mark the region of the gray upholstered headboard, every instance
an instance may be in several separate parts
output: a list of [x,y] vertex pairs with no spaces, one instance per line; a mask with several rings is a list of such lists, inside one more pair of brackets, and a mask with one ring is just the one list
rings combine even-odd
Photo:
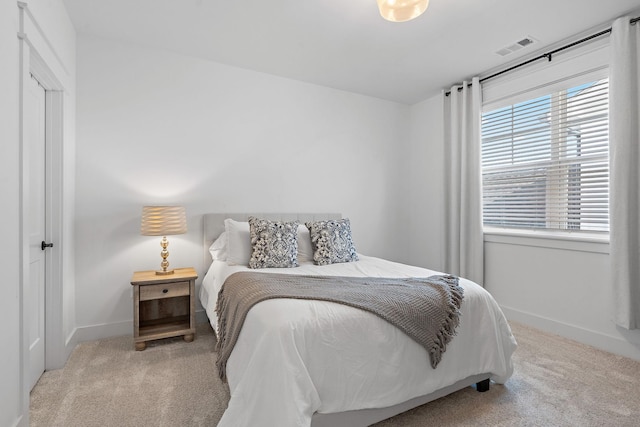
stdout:
[[204,265],[206,269],[211,262],[211,257],[208,250],[213,241],[225,230],[224,223],[225,219],[230,218],[239,221],[247,221],[249,216],[268,219],[274,221],[291,221],[298,220],[301,224],[308,221],[334,219],[339,219],[342,217],[340,213],[210,213],[203,215],[203,235]]

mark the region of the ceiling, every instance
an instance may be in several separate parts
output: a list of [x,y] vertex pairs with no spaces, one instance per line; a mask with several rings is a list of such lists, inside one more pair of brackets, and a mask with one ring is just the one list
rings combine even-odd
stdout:
[[[125,42],[160,48],[226,64],[407,104],[419,102],[464,79],[501,68],[521,58],[574,36],[610,23],[616,17],[640,9],[640,0],[431,0],[426,13],[413,21],[394,23],[383,20],[378,13],[376,0],[63,0],[79,35],[89,34]],[[504,57],[496,52],[526,37],[532,37],[536,43]]]

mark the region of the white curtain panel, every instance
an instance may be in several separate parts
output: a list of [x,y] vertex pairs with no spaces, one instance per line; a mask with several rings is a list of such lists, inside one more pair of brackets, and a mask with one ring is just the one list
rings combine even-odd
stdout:
[[481,285],[484,281],[483,262],[484,264],[481,197],[480,128],[482,98],[481,85],[478,78],[474,78],[471,83],[465,82],[460,86],[452,86],[449,97],[443,94],[444,118],[445,168],[445,210],[444,215],[445,225],[443,247],[445,272],[468,278]]
[[615,321],[618,325],[628,329],[640,329],[640,139],[640,95],[639,91],[640,73],[640,25],[630,25],[630,17],[622,17],[614,21],[611,36],[610,95],[610,251],[612,282],[615,295]]

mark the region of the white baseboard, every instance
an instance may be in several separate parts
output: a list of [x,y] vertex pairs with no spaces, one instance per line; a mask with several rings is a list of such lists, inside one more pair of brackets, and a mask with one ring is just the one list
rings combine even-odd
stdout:
[[21,415],[13,425],[13,427],[29,427],[28,418],[26,415]]
[[77,336],[77,328],[74,328],[73,330],[68,336],[65,342],[65,362],[69,358],[72,352],[78,343]]
[[624,338],[609,335],[544,317],[505,306],[500,306],[508,320],[512,320],[535,328],[589,345],[605,351],[640,361],[640,343],[635,344],[624,339]]
[[206,313],[204,309],[200,310],[196,310],[196,315],[195,313],[196,319],[196,324],[205,323],[209,323],[209,321]]
[[[133,320],[105,324],[85,326],[76,328],[67,340],[67,350],[69,355],[78,343],[82,342],[127,335],[132,335],[133,331]],[[208,319],[205,310],[200,310],[195,312],[196,324],[204,323],[208,323]]]
[[72,339],[77,343],[96,340],[125,335],[131,335],[133,331],[133,320],[124,321],[113,323],[96,325],[84,326],[76,328],[74,335]]
[[50,359],[47,359],[46,368],[47,371],[50,370],[63,368],[70,356],[73,350],[76,346],[78,342],[77,338],[78,336],[76,327],[66,338],[63,346],[60,352],[56,358],[51,357]]

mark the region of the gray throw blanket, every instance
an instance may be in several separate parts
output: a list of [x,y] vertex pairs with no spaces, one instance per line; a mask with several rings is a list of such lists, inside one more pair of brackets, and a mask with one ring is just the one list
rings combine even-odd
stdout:
[[438,364],[459,323],[460,309],[464,292],[456,276],[432,276],[428,278],[382,278],[290,275],[275,273],[239,272],[229,275],[219,293],[216,308],[218,318],[217,365],[220,377],[226,381],[226,364],[240,333],[247,314],[252,306],[262,301],[279,298],[321,300],[343,304],[368,311],[391,323],[427,350],[433,369]]

